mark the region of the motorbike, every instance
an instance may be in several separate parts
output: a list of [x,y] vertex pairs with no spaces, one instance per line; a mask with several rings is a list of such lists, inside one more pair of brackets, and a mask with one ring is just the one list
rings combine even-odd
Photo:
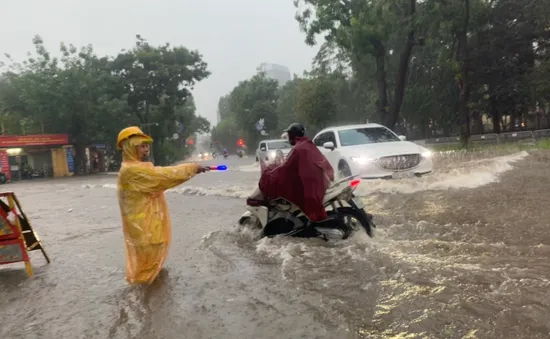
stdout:
[[373,216],[365,211],[363,202],[354,196],[354,192],[360,183],[356,176],[351,176],[340,180],[332,184],[327,190],[323,202],[329,217],[326,221],[314,223],[309,220],[297,206],[282,198],[267,201],[261,198],[261,193],[258,188],[256,193],[247,199],[246,211],[239,220],[238,225],[242,227],[250,227],[263,230],[263,236],[270,237],[283,234],[289,236],[310,238],[315,237],[320,237],[326,240],[346,239],[357,231],[364,230],[369,236],[373,237],[373,228],[377,228],[373,222]]
[[241,150],[240,149],[237,153],[237,154],[239,158],[243,158],[243,153],[245,153]]
[[228,152],[224,152],[224,159],[228,158],[229,153]]

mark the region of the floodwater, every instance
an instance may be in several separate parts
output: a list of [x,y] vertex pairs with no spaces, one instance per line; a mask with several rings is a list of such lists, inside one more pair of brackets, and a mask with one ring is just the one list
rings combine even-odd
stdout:
[[0,267],[0,338],[401,338],[550,338],[550,174],[548,152],[533,151],[529,153],[468,155],[457,153],[438,156],[436,173],[422,178],[393,181],[365,181],[358,188],[379,227],[374,240],[360,233],[349,240],[331,243],[315,240],[280,238],[258,240],[250,233],[236,231],[235,223],[245,207],[243,199],[255,185],[260,172],[250,159],[229,159],[231,171],[201,175],[167,194],[173,222],[173,241],[167,267],[150,287],[132,287],[125,284],[123,241],[115,188],[116,176],[108,175],[14,184],[5,187],[16,192],[52,260],[48,266],[39,252],[31,252],[35,276],[28,279],[22,263]]

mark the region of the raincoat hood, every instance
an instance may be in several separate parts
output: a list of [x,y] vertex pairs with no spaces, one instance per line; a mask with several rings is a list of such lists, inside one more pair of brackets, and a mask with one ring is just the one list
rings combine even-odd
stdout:
[[133,136],[121,142],[122,150],[122,158],[123,162],[141,162],[138,151],[137,147],[144,143],[150,143],[150,139],[142,136]]

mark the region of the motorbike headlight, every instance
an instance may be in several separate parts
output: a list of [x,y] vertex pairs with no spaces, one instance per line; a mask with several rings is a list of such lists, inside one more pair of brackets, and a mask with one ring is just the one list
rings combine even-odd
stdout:
[[432,152],[430,151],[426,151],[421,154],[423,158],[430,158],[432,156]]
[[351,160],[358,164],[363,165],[368,163],[372,161],[372,159],[371,158],[363,157],[351,157]]

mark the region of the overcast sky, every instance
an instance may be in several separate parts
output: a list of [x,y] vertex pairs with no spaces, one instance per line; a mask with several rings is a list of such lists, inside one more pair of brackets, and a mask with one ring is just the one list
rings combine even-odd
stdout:
[[218,98],[232,89],[239,81],[250,77],[261,62],[268,62],[286,65],[292,73],[300,74],[309,67],[317,49],[305,45],[304,36],[294,18],[295,10],[292,0],[159,0],[155,1],[139,0],[96,0],[92,1],[74,0],[0,0],[2,4],[2,14],[0,20],[0,57],[9,52],[16,60],[22,60],[27,52],[32,50],[32,36],[40,34],[51,52],[57,51],[60,42],[72,43],[78,47],[91,43],[99,55],[114,55],[123,48],[132,48],[136,34],[140,34],[155,46],[166,42],[201,51],[213,75],[197,85],[193,93],[196,99],[197,113],[215,123]]

